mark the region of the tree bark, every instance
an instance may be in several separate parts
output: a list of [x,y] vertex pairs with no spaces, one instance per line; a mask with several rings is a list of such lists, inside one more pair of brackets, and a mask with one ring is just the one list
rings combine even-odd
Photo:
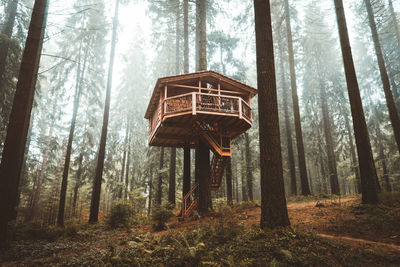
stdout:
[[334,152],[334,147],[333,143],[331,126],[330,117],[327,101],[327,96],[325,88],[322,82],[320,82],[320,93],[321,105],[322,119],[324,130],[324,135],[325,139],[326,149],[328,160],[329,178],[331,189],[332,194],[340,195],[340,190],[337,172],[336,160]]
[[209,211],[210,187],[210,182],[209,178],[210,174],[210,154],[209,149],[206,143],[201,139],[199,141],[198,155],[198,159],[197,163],[199,164],[199,187],[198,193],[199,191],[198,204],[198,212],[202,215],[206,215]]
[[398,48],[400,49],[400,33],[398,25],[398,23],[395,11],[394,10],[392,0],[388,0],[389,8],[392,21],[394,28],[394,29],[398,44]]
[[286,203],[283,176],[278,111],[275,70],[270,5],[270,0],[254,0],[255,21],[256,43],[257,67],[258,100],[259,118],[260,153],[261,183],[261,218],[260,225],[262,229],[290,226]]
[[245,135],[246,153],[246,164],[247,192],[248,197],[250,201],[253,201],[253,179],[252,166],[252,162],[250,146],[250,142],[248,133],[246,131]]
[[162,202],[162,172],[164,160],[164,147],[161,147],[160,151],[160,155],[159,170],[157,184],[157,190],[156,194],[155,203],[156,205],[160,206]]
[[[8,5],[6,11],[7,9],[8,16],[3,28],[1,32],[9,38],[11,38],[15,22],[17,11],[18,4],[19,0],[11,0]],[[4,90],[2,83],[3,83],[3,77],[6,67],[6,61],[8,53],[9,46],[9,42],[8,41],[3,44],[0,50],[0,82],[1,90]]]
[[351,48],[348,33],[346,20],[342,0],[334,0],[336,12],[338,28],[343,59],[346,79],[352,115],[354,132],[355,136],[358,156],[360,172],[362,192],[362,202],[366,204],[378,204],[378,198],[376,180],[376,170],[374,165],[374,161],[371,149],[370,141],[361,100],[359,88],[355,70]]
[[189,73],[189,33],[188,28],[189,24],[188,19],[188,0],[183,0],[184,20],[183,18],[184,24],[184,73]]
[[[283,53],[283,49],[281,43],[282,40],[279,40],[278,44],[280,63],[281,80],[282,88],[282,94],[284,110],[285,127],[286,135],[286,141],[288,157],[288,163],[290,171],[290,175],[291,195],[297,195],[297,188],[296,175],[294,155],[293,149],[292,136],[292,132],[290,122],[289,112],[288,105],[288,96],[287,87],[284,69]],[[278,39],[282,39],[281,38],[280,34]]]
[[72,150],[72,143],[73,141],[76,122],[82,89],[83,76],[85,71],[87,58],[87,54],[88,50],[87,49],[85,53],[84,64],[81,70],[81,49],[80,47],[78,62],[76,78],[76,86],[74,99],[72,120],[71,121],[69,136],[67,146],[65,161],[63,172],[60,194],[59,209],[57,219],[57,225],[63,228],[64,224],[64,220],[65,204],[67,187],[69,170],[70,166],[70,162]]
[[351,130],[349,119],[347,114],[344,115],[345,120],[345,124],[346,130],[349,136],[349,140],[350,150],[351,159],[352,169],[354,173],[356,178],[355,185],[356,191],[357,193],[361,193],[361,183],[360,174],[357,162],[356,154],[354,144],[353,136]]
[[[126,167],[125,178],[125,197],[127,200],[129,196],[128,191],[129,193],[129,176],[130,170],[131,152],[131,137],[130,122],[129,118],[127,118],[128,124],[127,129],[128,127],[128,137],[127,144],[128,148],[127,155]],[[130,190],[132,190],[133,186],[133,182],[132,181]]]
[[[378,152],[378,157],[381,163],[383,174],[382,178],[385,183],[386,189],[386,191],[391,192],[391,188],[389,175],[388,173],[386,159],[385,155],[384,148],[382,141],[384,138],[381,131],[378,116],[378,112],[376,108],[377,107],[373,107],[373,113],[374,111],[373,118],[375,126],[375,132],[376,136],[375,141]],[[377,180],[378,189],[381,190],[381,186],[380,185],[379,180]]]
[[190,157],[190,145],[185,145],[184,148],[184,162],[183,181],[183,188],[182,193],[183,191],[182,197],[184,198],[191,188],[191,176],[190,167],[191,162]]
[[231,158],[229,158],[227,163],[226,172],[226,184],[227,198],[227,202],[229,206],[233,206],[232,189],[232,169]]
[[241,163],[240,167],[241,171],[241,185],[242,201],[248,201],[248,198],[246,184],[246,176],[245,161],[245,157],[244,153],[241,153]]
[[154,165],[150,164],[149,171],[149,189],[148,204],[148,208],[147,213],[149,216],[151,212],[152,202],[153,185],[153,166]]
[[[72,208],[74,217],[76,214],[76,205],[78,197],[78,192],[81,185],[82,168],[83,160],[83,152],[81,151],[78,161],[78,169],[76,175],[76,180],[74,188]],[[80,149],[83,150],[83,148]]]
[[298,153],[298,157],[300,173],[301,187],[302,195],[309,195],[310,191],[307,174],[307,170],[305,156],[303,138],[302,130],[300,113],[298,97],[297,92],[297,87],[295,67],[294,56],[293,42],[292,37],[290,16],[288,0],[285,0],[285,10],[286,24],[286,28],[288,47],[289,60],[292,94],[293,109],[295,125],[296,139]]
[[171,148],[170,162],[169,177],[169,184],[168,201],[175,206],[176,202],[175,196],[176,178],[176,148]]
[[370,0],[364,0],[366,7],[373,41],[376,55],[379,67],[383,88],[391,122],[395,138],[397,145],[398,151],[400,154],[400,121],[398,112],[392,95],[390,83],[387,71],[385,64],[381,46],[378,33],[376,26],[374,14],[371,5]]
[[0,244],[6,239],[7,228],[9,220],[12,219],[16,207],[20,175],[26,143],[27,134],[30,122],[30,118],[34,95],[41,53],[46,22],[46,16],[48,4],[48,0],[36,0],[33,9],[30,25],[23,55],[14,99],[7,130],[7,134],[4,146],[0,168],[0,215]]
[[127,154],[127,150],[129,130],[128,122],[127,120],[127,124],[125,133],[124,148],[122,162],[122,166],[120,178],[120,184],[121,188],[120,189],[119,196],[118,196],[121,200],[124,196],[124,187],[123,189],[124,181],[125,167]]
[[111,90],[113,71],[114,60],[117,34],[118,15],[119,1],[120,0],[116,0],[115,11],[113,23],[112,37],[111,46],[109,68],[107,81],[106,96],[103,119],[103,123],[100,141],[100,145],[97,160],[97,164],[95,176],[93,183],[93,189],[91,199],[89,223],[97,223],[98,219],[100,200],[102,178],[104,166],[105,152],[107,138],[109,115],[110,104],[111,96]]

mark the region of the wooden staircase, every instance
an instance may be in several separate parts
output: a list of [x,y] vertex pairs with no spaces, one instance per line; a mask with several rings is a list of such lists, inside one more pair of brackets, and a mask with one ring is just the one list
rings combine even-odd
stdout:
[[[214,155],[213,156],[211,164],[210,177],[210,190],[217,191],[220,187],[222,179],[228,160],[231,156],[231,146],[230,142],[231,140],[229,136],[224,136],[217,131],[214,127],[206,123],[202,122],[197,122],[200,137],[208,144]],[[183,219],[192,216],[194,212],[197,207],[197,199],[196,190],[199,184],[195,184],[191,190],[186,194],[182,201],[181,219]]]

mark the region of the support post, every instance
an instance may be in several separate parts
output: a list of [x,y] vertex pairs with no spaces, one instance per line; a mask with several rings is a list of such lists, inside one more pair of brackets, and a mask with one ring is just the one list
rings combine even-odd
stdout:
[[192,115],[196,115],[196,94],[194,91],[192,94]]

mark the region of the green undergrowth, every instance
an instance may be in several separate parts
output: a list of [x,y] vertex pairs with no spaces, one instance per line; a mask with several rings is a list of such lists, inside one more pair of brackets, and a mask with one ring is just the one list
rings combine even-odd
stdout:
[[249,229],[232,217],[225,217],[220,219],[219,223],[213,226],[204,223],[194,230],[179,232],[170,231],[165,235],[161,237],[152,233],[142,234],[128,233],[122,230],[104,230],[108,227],[90,227],[81,231],[96,232],[83,239],[62,239],[51,243],[42,241],[33,243],[19,242],[10,246],[7,251],[0,253],[0,263],[5,260],[12,261],[15,265],[24,264],[46,266],[60,265],[65,266],[71,265],[80,266],[367,266],[395,266],[400,264],[400,256],[393,255],[389,256],[380,252],[351,247],[319,237],[314,234],[287,228],[264,231],[256,227]]

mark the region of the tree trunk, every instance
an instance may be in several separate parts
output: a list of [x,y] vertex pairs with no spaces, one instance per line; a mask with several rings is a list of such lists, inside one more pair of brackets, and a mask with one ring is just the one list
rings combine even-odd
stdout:
[[235,160],[234,168],[235,166],[235,170],[234,174],[235,173],[234,177],[235,187],[234,186],[235,192],[235,199],[237,204],[239,201],[239,194],[238,177],[238,165],[236,161]]
[[170,162],[169,177],[169,184],[168,201],[175,206],[176,202],[175,196],[176,178],[176,148],[171,148]]
[[283,177],[278,111],[274,58],[270,5],[270,0],[254,0],[256,43],[257,67],[258,101],[259,117],[260,152],[261,184],[261,218],[260,225],[262,229],[290,226],[287,210]]
[[244,153],[241,153],[241,163],[240,167],[241,171],[241,185],[242,201],[248,201],[248,197],[247,193],[245,177],[246,177],[245,161],[245,157]]
[[103,123],[97,160],[97,164],[95,176],[93,183],[93,189],[91,199],[90,212],[89,223],[97,223],[98,219],[100,200],[101,189],[102,177],[104,166],[105,152],[107,136],[109,116],[110,103],[111,97],[111,90],[113,71],[114,58],[115,54],[116,40],[118,17],[119,0],[116,0],[114,17],[113,24],[112,36],[109,67],[107,82],[106,96],[103,119]]
[[342,0],[334,0],[335,7],[336,11],[337,21],[342,53],[350,103],[357,149],[359,164],[362,189],[362,202],[366,204],[378,204],[378,198],[376,180],[376,171],[372,154],[369,136],[362,105],[358,83],[354,66],[353,58],[349,39],[346,20]]
[[201,139],[199,141],[198,155],[198,159],[197,163],[199,164],[199,183],[198,190],[199,194],[198,201],[198,210],[201,215],[207,214],[209,210],[210,188],[210,182],[209,178],[210,174],[210,154],[209,149],[206,143]]
[[330,116],[327,101],[327,96],[325,88],[321,80],[320,85],[320,93],[321,105],[322,119],[324,130],[325,141],[326,145],[326,149],[328,160],[329,178],[331,189],[332,194],[340,195],[340,190],[337,172],[336,160],[334,152],[334,146],[332,138],[332,132],[331,127]]
[[351,163],[353,171],[355,174],[356,179],[355,183],[356,191],[357,193],[361,193],[361,183],[359,170],[358,166],[357,161],[354,144],[353,136],[351,130],[349,119],[346,113],[344,116],[345,120],[345,124],[346,130],[349,136],[350,153],[351,157]]
[[150,215],[151,213],[152,201],[153,185],[153,166],[154,165],[150,164],[149,171],[149,190],[148,203],[148,207],[147,214]]
[[184,198],[191,188],[191,174],[190,167],[191,162],[190,157],[190,145],[185,145],[184,148],[184,162],[183,181],[183,188],[182,193],[183,191],[182,197]]
[[233,206],[232,189],[232,169],[231,158],[229,158],[227,163],[226,172],[226,184],[227,198],[227,202],[229,206]]
[[128,140],[129,130],[128,121],[127,124],[125,133],[124,148],[122,162],[122,167],[120,177],[120,189],[118,198],[121,199],[124,197],[124,187],[123,189],[124,181],[125,167],[127,154],[127,150]]
[[74,136],[75,127],[82,89],[82,85],[85,69],[86,68],[87,54],[88,50],[86,49],[83,67],[81,70],[81,47],[80,49],[78,59],[78,63],[76,77],[76,86],[74,100],[73,109],[73,113],[71,122],[69,135],[64,166],[61,186],[60,195],[59,207],[57,219],[57,225],[61,227],[65,226],[64,225],[64,220],[65,204],[67,187],[69,170],[70,166],[70,162],[72,150],[72,144]]
[[[200,139],[198,142],[198,156],[195,163],[198,169],[198,180],[199,184],[198,191],[198,210],[200,214],[204,214],[208,213],[208,208],[211,202],[211,195],[209,190],[210,164],[210,152],[207,144]],[[206,37],[206,0],[196,0],[197,23],[197,38],[198,60],[198,70],[201,71],[207,70],[207,57],[206,48],[207,44]]]
[[246,131],[245,135],[246,155],[246,166],[247,186],[247,194],[250,201],[253,201],[253,179],[252,166],[252,162],[250,146],[250,142],[248,133]]
[[288,47],[289,60],[290,70],[291,83],[292,93],[293,109],[295,125],[296,139],[298,154],[298,158],[299,164],[301,185],[302,195],[310,195],[310,190],[308,182],[307,171],[305,156],[302,130],[300,113],[298,97],[297,92],[297,87],[295,67],[294,56],[293,44],[292,37],[290,16],[288,0],[285,0],[285,10],[286,24],[286,28]]
[[[288,159],[288,163],[290,171],[290,175],[291,195],[297,195],[297,188],[296,175],[294,155],[293,149],[292,138],[292,132],[290,122],[289,112],[288,105],[288,96],[287,87],[284,69],[283,53],[283,49],[281,43],[282,40],[279,40],[278,45],[280,62],[280,67],[281,77],[283,105],[284,109],[285,127],[287,141],[286,143],[287,147]],[[279,39],[281,39],[281,37],[279,34]]]
[[[380,161],[382,166],[383,176],[383,182],[384,180],[386,186],[386,190],[389,192],[391,191],[390,180],[387,168],[386,157],[385,158],[384,147],[382,141],[384,138],[381,131],[378,116],[378,112],[376,108],[377,107],[373,107],[373,113],[374,111],[373,118],[375,126],[375,130],[376,136],[375,141],[378,152],[378,157]],[[381,186],[380,185],[379,180],[377,180],[377,185],[379,190],[381,190]]]
[[188,0],[183,0],[184,20],[183,18],[184,24],[184,73],[189,73],[189,37],[188,24],[189,26],[188,19]]
[[397,145],[398,151],[400,154],[400,121],[399,116],[393,97],[391,90],[390,83],[387,71],[385,64],[381,46],[378,33],[376,26],[374,14],[371,5],[370,0],[364,0],[368,14],[369,23],[373,40],[380,73],[384,92],[391,122],[395,138]]
[[395,11],[394,10],[392,0],[390,0],[388,1],[389,5],[389,8],[392,21],[394,28],[394,29],[398,44],[398,48],[400,49],[400,33],[398,25],[398,23]]
[[[8,15],[7,19],[1,32],[9,38],[11,38],[15,22],[19,0],[11,0],[9,2],[6,10]],[[3,45],[0,50],[0,90],[4,90],[2,83],[3,83],[3,77],[6,67],[6,61],[8,53],[9,45],[9,41],[3,43]]]
[[[125,197],[127,200],[129,196],[128,191],[129,193],[129,177],[130,169],[131,151],[131,138],[130,121],[128,117],[128,137],[127,144],[128,148],[127,155],[126,167],[125,178]],[[133,186],[133,182],[132,181],[130,190],[132,190]]]
[[159,170],[157,184],[157,190],[156,194],[155,203],[156,205],[160,206],[162,202],[162,178],[163,174],[162,173],[164,158],[164,147],[161,147],[160,151],[160,155]]
[[22,58],[18,81],[8,125],[6,138],[4,146],[0,168],[0,214],[2,214],[0,221],[0,243],[6,239],[7,226],[8,222],[14,216],[17,200],[18,188],[26,144],[27,134],[30,122],[30,118],[34,95],[40,59],[46,22],[46,17],[48,5],[48,0],[36,0],[34,5],[28,34]]
[[[76,206],[78,195],[78,191],[81,185],[82,168],[83,158],[83,152],[81,151],[78,162],[78,169],[76,175],[76,180],[75,184],[74,189],[72,208],[73,212],[73,216],[76,216]],[[80,149],[83,150],[83,148]]]

